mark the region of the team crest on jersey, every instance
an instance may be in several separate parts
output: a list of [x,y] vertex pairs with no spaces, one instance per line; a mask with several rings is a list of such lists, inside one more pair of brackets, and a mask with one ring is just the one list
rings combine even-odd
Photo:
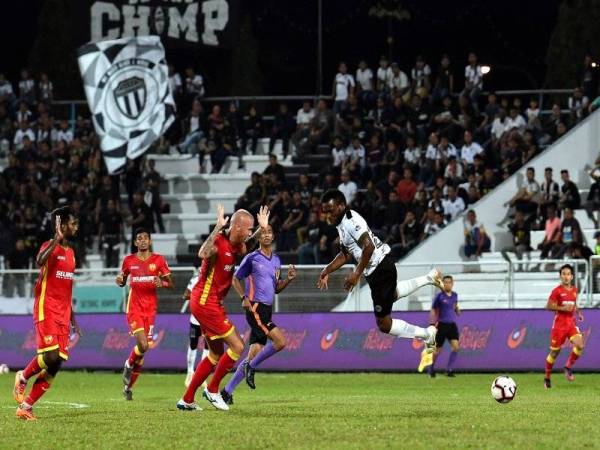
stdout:
[[46,344],[51,344],[53,340],[53,336],[46,336],[45,335],[44,340]]
[[154,263],[150,263],[149,266],[148,265],[150,271],[152,272],[156,271],[156,265]]
[[278,280],[279,279],[281,271],[278,269],[276,270],[275,271],[275,276]]

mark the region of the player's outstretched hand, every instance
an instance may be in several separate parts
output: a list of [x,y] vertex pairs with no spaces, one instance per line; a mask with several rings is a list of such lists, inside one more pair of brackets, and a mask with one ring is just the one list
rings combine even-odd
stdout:
[[360,277],[360,274],[355,274],[357,273],[353,272],[347,276],[344,280],[344,289],[349,292],[350,292],[359,281]]
[[296,269],[294,265],[292,264],[290,264],[288,268],[287,275],[287,279],[291,281],[296,277]]
[[264,229],[268,227],[269,221],[270,211],[267,205],[262,205],[264,206],[261,206],[259,211],[257,215],[257,220],[260,227],[260,228]]
[[251,310],[251,304],[249,299],[247,298],[249,297],[244,296],[242,303],[242,306],[244,310],[249,311]]
[[123,287],[125,283],[125,279],[124,274],[123,272],[120,272],[117,276],[115,280],[116,284],[120,287]]
[[317,288],[321,290],[327,290],[328,288],[328,274],[326,274],[322,271],[317,282]]
[[229,218],[224,215],[224,206],[220,204],[217,207],[217,221],[216,226],[217,226],[219,230],[225,227],[228,222]]
[[63,239],[63,234],[61,230],[61,220],[60,216],[57,215],[56,217],[55,226],[55,240],[57,240],[59,241]]

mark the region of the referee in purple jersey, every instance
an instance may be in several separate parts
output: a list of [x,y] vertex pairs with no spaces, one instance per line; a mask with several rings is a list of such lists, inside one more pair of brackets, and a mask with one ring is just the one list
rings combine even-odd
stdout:
[[427,371],[430,377],[435,377],[435,361],[437,357],[442,351],[445,340],[449,340],[451,351],[445,373],[449,377],[454,377],[453,367],[459,350],[459,333],[456,321],[458,315],[460,315],[460,310],[458,304],[458,297],[457,293],[453,291],[453,278],[449,275],[445,275],[442,280],[443,284],[443,290],[434,297],[430,313],[430,323],[434,326],[437,322],[436,348],[433,357],[433,363],[428,367]]
[[[223,400],[228,404],[233,404],[233,391],[243,378],[251,389],[255,389],[254,374],[257,367],[264,361],[283,349],[286,344],[285,335],[272,320],[272,306],[275,294],[279,293],[295,278],[296,272],[294,265],[289,265],[286,279],[280,279],[281,267],[279,256],[272,251],[272,245],[274,238],[273,228],[269,225],[266,231],[261,231],[258,236],[259,248],[245,257],[234,274],[232,285],[241,298],[243,307],[246,311],[246,319],[251,329],[249,354],[247,358],[239,364],[234,375],[221,393]],[[245,279],[245,288],[241,283]]]

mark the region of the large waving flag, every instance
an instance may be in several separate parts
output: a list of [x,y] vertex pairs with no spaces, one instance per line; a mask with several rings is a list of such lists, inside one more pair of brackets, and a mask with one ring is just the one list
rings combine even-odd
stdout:
[[127,158],[133,159],[143,154],[154,141],[164,133],[175,119],[175,104],[169,87],[167,67],[164,48],[158,36],[145,36],[89,43],[78,49],[78,62],[84,85],[86,95],[107,168],[110,174],[124,166]]

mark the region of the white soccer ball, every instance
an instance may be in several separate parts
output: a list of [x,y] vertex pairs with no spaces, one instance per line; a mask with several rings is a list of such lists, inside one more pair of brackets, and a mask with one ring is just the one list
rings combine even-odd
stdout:
[[0,374],[5,374],[9,373],[9,367],[5,364],[0,364]]
[[517,386],[514,380],[508,376],[504,375],[496,377],[494,380],[491,387],[491,393],[493,397],[497,402],[502,403],[507,403],[513,400],[516,394]]

